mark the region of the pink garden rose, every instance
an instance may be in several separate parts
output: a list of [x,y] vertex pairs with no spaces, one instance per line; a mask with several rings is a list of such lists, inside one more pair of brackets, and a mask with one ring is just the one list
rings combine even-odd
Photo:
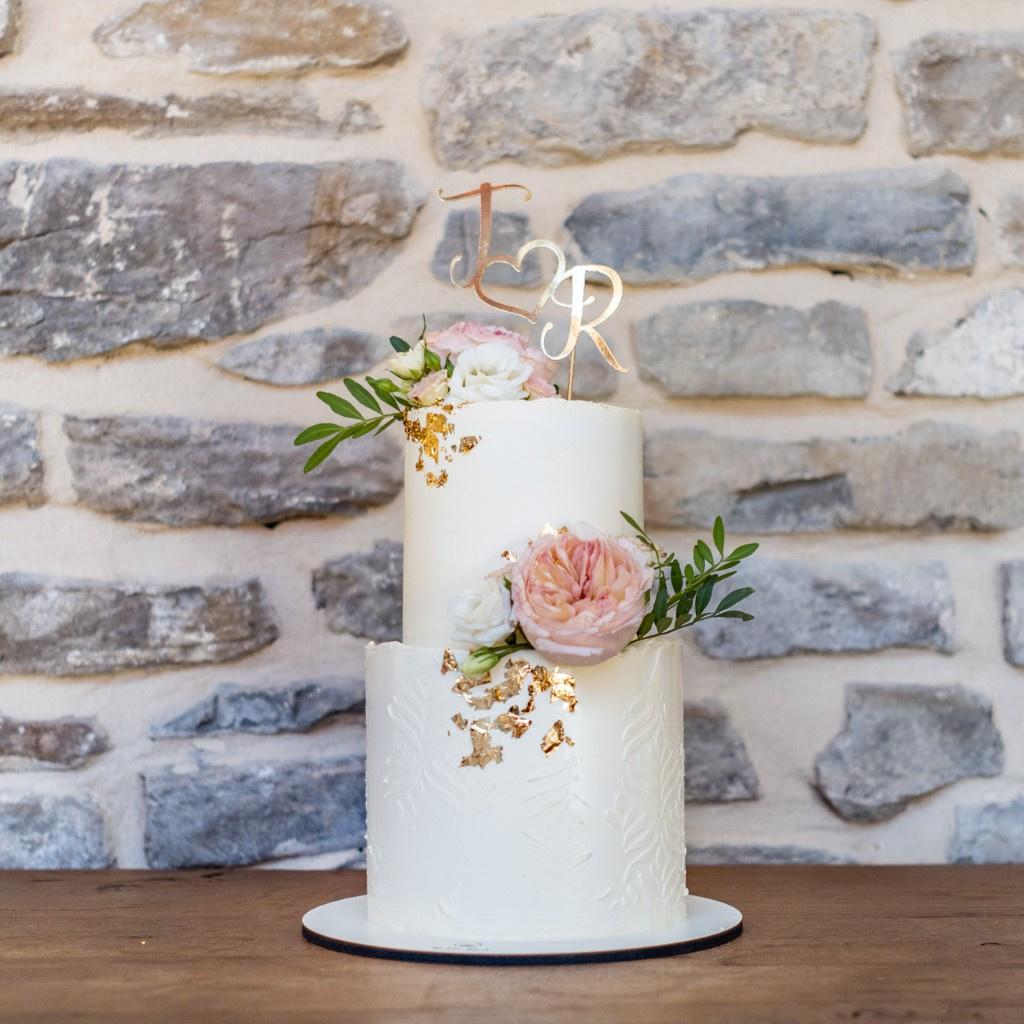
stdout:
[[599,663],[621,652],[634,636],[646,609],[646,593],[652,585],[653,573],[638,545],[632,539],[603,536],[585,539],[570,533],[559,533],[531,542],[524,555],[511,566],[512,599],[514,612],[523,633],[537,651],[561,665],[585,665]]
[[454,362],[463,351],[487,343],[500,343],[512,348],[532,365],[533,371],[523,386],[533,397],[550,397],[556,394],[552,381],[558,369],[557,363],[543,355],[538,349],[530,347],[528,340],[520,334],[501,327],[471,322],[458,322],[445,330],[426,333],[425,340],[428,348],[439,356],[443,365],[449,355]]

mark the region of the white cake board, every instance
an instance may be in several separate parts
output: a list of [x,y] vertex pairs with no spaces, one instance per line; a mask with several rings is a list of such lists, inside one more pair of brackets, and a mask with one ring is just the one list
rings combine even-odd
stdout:
[[581,938],[563,941],[464,941],[398,932],[368,921],[365,895],[326,903],[311,910],[302,918],[302,934],[308,941],[332,950],[363,956],[408,961],[493,965],[527,965],[605,962],[661,957],[693,952],[725,943],[739,936],[742,930],[742,915],[733,906],[714,900],[691,895],[687,899],[687,917],[679,922],[646,932],[606,937]]

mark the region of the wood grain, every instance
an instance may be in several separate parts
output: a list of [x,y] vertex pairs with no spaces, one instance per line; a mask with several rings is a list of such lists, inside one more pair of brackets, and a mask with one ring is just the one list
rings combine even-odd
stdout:
[[692,891],[736,904],[745,914],[745,935],[725,946],[682,957],[620,964],[538,968],[497,968],[408,964],[351,957],[315,947],[300,939],[299,918],[312,905],[364,891],[364,874],[272,871],[0,873],[0,1022],[15,1024],[91,1022],[296,1024],[320,1021],[467,1024],[506,1022],[669,1024],[791,1024],[797,1022],[981,1024],[1024,1021],[1024,867],[939,867],[749,867],[695,868],[689,873]]

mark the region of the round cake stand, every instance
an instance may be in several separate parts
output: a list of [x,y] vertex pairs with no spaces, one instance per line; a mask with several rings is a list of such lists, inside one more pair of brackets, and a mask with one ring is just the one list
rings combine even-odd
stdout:
[[736,908],[718,901],[691,895],[687,899],[687,917],[679,922],[646,932],[562,941],[462,941],[394,931],[368,921],[365,895],[327,903],[310,910],[302,919],[302,935],[310,942],[335,951],[376,958],[425,962],[492,965],[574,964],[642,959],[684,954],[720,945],[738,937],[742,930],[742,916]]

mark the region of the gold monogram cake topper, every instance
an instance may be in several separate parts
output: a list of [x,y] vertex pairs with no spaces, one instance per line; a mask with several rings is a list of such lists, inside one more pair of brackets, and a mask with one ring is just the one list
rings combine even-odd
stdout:
[[[479,227],[476,265],[471,276],[461,283],[456,277],[456,268],[462,260],[461,253],[453,257],[449,269],[451,283],[459,288],[471,288],[482,301],[492,307],[523,318],[532,324],[538,323],[542,309],[550,302],[570,310],[568,333],[561,351],[554,355],[547,347],[546,338],[555,325],[549,321],[542,328],[540,346],[545,355],[554,360],[569,359],[566,398],[572,398],[577,343],[582,333],[589,337],[607,363],[618,372],[627,372],[597,328],[615,312],[622,299],[622,280],[612,267],[599,264],[581,264],[568,268],[564,252],[555,242],[545,239],[534,239],[527,242],[514,254],[491,254],[493,193],[504,190],[522,190],[526,202],[532,198],[531,190],[520,184],[483,182],[475,189],[448,196],[439,190],[439,197],[446,202],[479,197]],[[510,266],[517,272],[521,271],[524,259],[535,250],[547,250],[556,257],[556,270],[531,310],[505,303],[487,294],[483,278],[489,267],[498,264]],[[611,298],[598,315],[584,322],[584,308],[594,303],[594,296],[587,296],[588,276],[603,278],[611,287]],[[571,284],[568,301],[558,298],[557,291],[567,281]]]

